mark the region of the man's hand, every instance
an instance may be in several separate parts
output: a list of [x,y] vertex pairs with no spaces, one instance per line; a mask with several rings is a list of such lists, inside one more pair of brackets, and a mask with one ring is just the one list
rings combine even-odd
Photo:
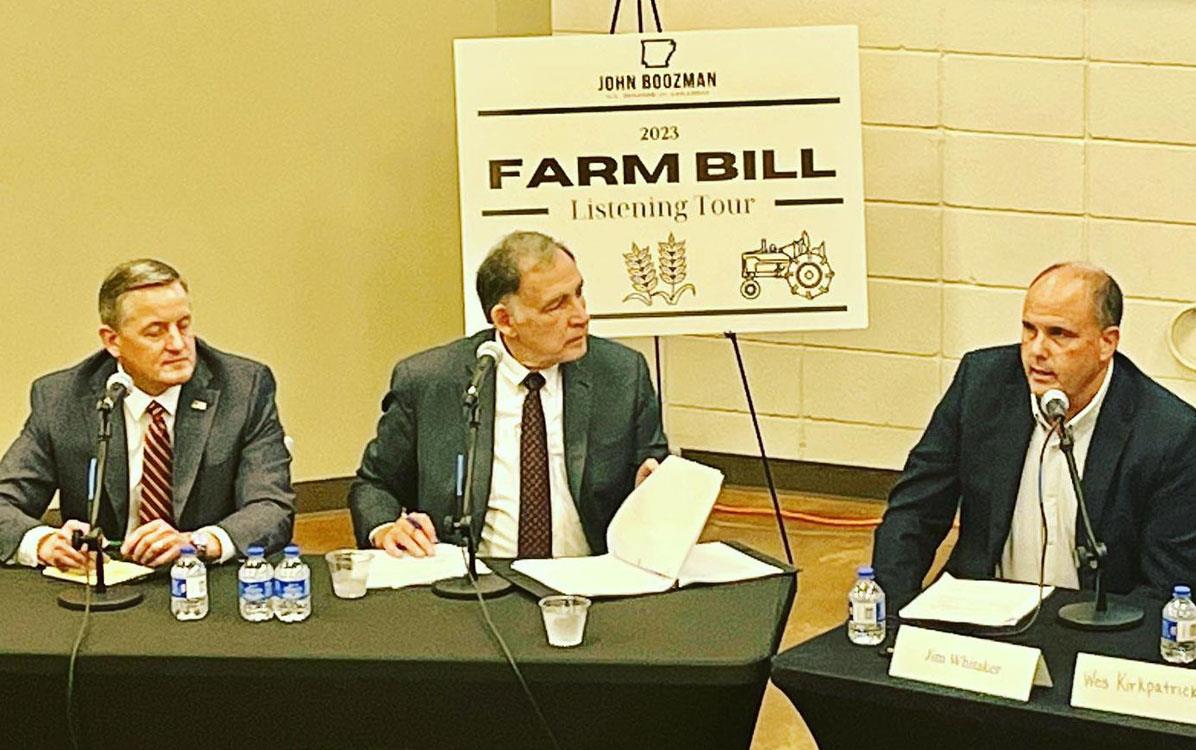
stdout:
[[637,487],[660,466],[659,462],[654,458],[649,457],[638,468],[635,479],[635,486]]
[[121,554],[133,562],[150,567],[157,567],[171,563],[177,558],[183,545],[187,543],[188,537],[161,519],[157,519],[135,529],[124,541],[121,548]]
[[92,551],[75,550],[71,543],[72,533],[77,530],[85,535],[89,530],[89,524],[78,520],[67,520],[62,527],[44,537],[39,544],[37,550],[38,563],[63,570],[79,570],[94,566]]
[[407,554],[417,557],[423,557],[435,554],[436,534],[434,526],[429,517],[423,513],[410,513],[399,517],[394,523],[383,527],[374,536],[373,544],[376,548],[385,550],[389,555],[397,557]]

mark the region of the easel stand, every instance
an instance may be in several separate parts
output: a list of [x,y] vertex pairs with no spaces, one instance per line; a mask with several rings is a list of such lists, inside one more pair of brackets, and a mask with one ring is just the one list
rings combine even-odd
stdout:
[[755,408],[736,333],[730,331],[723,333],[732,343],[745,395],[757,440],[760,455],[780,535],[788,564],[792,566],[794,561],[769,461],[765,448],[757,412]]

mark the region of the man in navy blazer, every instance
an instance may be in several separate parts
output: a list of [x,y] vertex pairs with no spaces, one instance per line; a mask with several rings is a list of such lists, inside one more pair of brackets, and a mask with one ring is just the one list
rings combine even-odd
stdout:
[[[1074,559],[1076,545],[1089,546],[1062,458],[1037,400],[1049,389],[1061,389],[1070,399],[1066,422],[1077,433],[1076,458],[1081,467],[1083,491],[1097,539],[1108,547],[1102,577],[1109,591],[1123,593],[1142,586],[1164,596],[1174,584],[1196,580],[1196,411],[1146,375],[1117,350],[1123,299],[1116,283],[1107,273],[1084,264],[1058,264],[1043,271],[1029,287],[1023,307],[1021,344],[974,351],[965,356],[920,441],[912,450],[875,537],[873,559],[879,581],[897,607],[916,595],[958,511],[959,537],[945,567],[955,577],[977,579],[999,577],[1036,581],[1043,551],[1047,553],[1047,583],[1091,588],[1093,574]],[[1043,523],[1037,488],[1040,455],[1042,459],[1047,536],[1045,547],[1041,535]]]
[[479,267],[477,288],[486,317],[495,327],[410,357],[395,365],[375,438],[367,445],[349,497],[358,544],[395,553],[432,554],[437,534],[444,534],[444,518],[453,511],[457,489],[457,459],[465,453],[467,427],[461,402],[483,341],[501,343],[502,359],[480,387],[478,455],[473,485],[475,533],[481,538],[483,554],[517,557],[522,547],[523,499],[528,479],[522,475],[522,424],[517,411],[535,396],[520,382],[534,372],[548,378],[539,394],[546,426],[552,533],[551,548],[541,552],[557,556],[606,552],[605,529],[626,496],[667,454],[657,401],[643,356],[622,345],[590,335],[581,278],[572,254],[556,241],[536,232],[516,232],[501,240]]
[[[267,366],[214,349],[194,336],[188,287],[176,270],[158,260],[142,259],[121,264],[106,277],[99,296],[101,350],[73,367],[41,377],[32,386],[30,414],[19,436],[0,461],[0,561],[71,568],[85,565],[86,557],[69,543],[73,530],[87,531],[89,464],[96,454],[97,402],[117,369],[129,376],[133,387],[112,413],[112,434],[98,519],[107,538],[123,540],[122,552],[130,559],[149,566],[169,565],[188,542],[210,561],[225,561],[255,542],[276,550],[290,541],[294,515],[288,453],[274,398],[276,384]],[[55,529],[40,521],[56,491],[65,526]],[[158,445],[149,437],[156,421],[168,436]],[[161,501],[157,513],[149,513],[153,492]]]

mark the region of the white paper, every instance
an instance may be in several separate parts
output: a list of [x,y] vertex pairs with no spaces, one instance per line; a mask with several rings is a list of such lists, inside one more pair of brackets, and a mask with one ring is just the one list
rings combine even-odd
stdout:
[[685,586],[695,583],[722,583],[748,580],[783,573],[781,569],[766,563],[720,542],[709,542],[696,545],[689,554],[678,578],[679,586]]
[[[903,620],[930,620],[971,624],[991,627],[1012,626],[1034,610],[1038,600],[1038,586],[1034,584],[1016,583],[1001,581],[956,579],[945,572],[936,582],[901,610],[899,614]],[[1045,586],[1041,594],[1044,601],[1054,590],[1054,586]]]
[[609,552],[623,561],[673,580],[677,579],[688,556],[696,544],[721,489],[723,478],[722,471],[676,456],[668,456],[657,469],[628,496],[611,522],[606,536]]
[[[368,589],[396,589],[410,586],[429,585],[437,581],[466,575],[466,558],[461,548],[447,543],[435,544],[436,554],[421,558],[408,555],[394,557],[382,550],[369,550],[372,556],[367,583]],[[479,559],[475,568],[479,575],[490,574],[490,569]]]
[[991,640],[903,625],[898,631],[889,670],[891,676],[1000,696],[1024,702],[1029,699],[1032,686],[1051,686],[1049,671],[1039,649]]
[[[155,569],[130,562],[109,559],[104,562],[105,585],[116,585],[147,576],[153,573]],[[42,573],[47,577],[82,584],[86,583],[86,578],[90,577],[92,585],[96,584],[95,570],[91,569],[86,577],[81,569],[68,571],[63,571],[53,567],[46,567]]]
[[546,559],[526,559],[514,561],[512,568],[561,593],[593,597],[628,596],[666,591],[674,585],[675,579],[653,573],[623,562],[610,554],[600,556]]

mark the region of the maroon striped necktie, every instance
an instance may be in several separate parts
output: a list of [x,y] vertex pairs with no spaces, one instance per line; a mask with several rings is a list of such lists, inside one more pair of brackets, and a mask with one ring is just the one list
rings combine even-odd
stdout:
[[552,526],[546,428],[541,398],[541,390],[546,380],[539,372],[531,372],[522,382],[528,391],[523,405],[520,450],[520,505],[518,529],[518,557],[523,558],[547,558],[552,556]]
[[172,501],[172,476],[173,466],[171,441],[165,419],[165,408],[156,401],[151,401],[147,409],[151,419],[144,443],[142,475],[140,485],[141,491],[139,513],[139,522],[143,525],[159,518],[173,524]]

